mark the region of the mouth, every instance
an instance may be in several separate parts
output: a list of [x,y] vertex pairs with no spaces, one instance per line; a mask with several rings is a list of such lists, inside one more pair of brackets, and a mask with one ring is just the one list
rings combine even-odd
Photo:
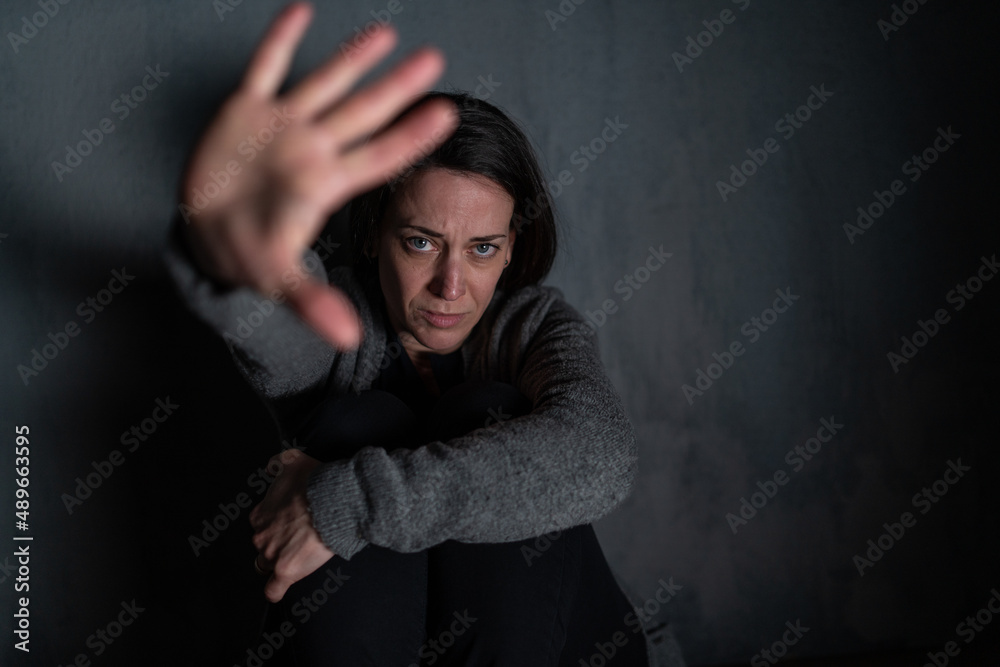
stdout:
[[466,313],[452,314],[446,314],[427,310],[419,309],[419,313],[434,327],[443,329],[452,328],[465,318]]

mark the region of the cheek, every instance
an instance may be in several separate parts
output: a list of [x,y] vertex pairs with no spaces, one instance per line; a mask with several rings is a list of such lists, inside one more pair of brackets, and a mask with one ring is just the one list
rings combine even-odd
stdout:
[[474,281],[470,283],[470,290],[474,296],[478,308],[481,313],[484,310],[491,300],[494,294],[499,275],[493,276],[492,272],[488,275],[484,274]]
[[383,269],[383,288],[387,298],[393,299],[397,306],[403,310],[407,310],[411,301],[420,293],[427,281],[424,269],[417,263],[411,262],[404,258],[394,254]]
[[399,283],[400,295],[408,302],[417,296],[423,291],[429,280],[427,271],[422,267],[413,263],[408,263],[399,267],[397,275]]

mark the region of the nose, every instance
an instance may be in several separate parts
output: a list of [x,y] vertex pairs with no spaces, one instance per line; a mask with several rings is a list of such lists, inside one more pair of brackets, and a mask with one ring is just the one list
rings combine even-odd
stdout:
[[454,301],[462,297],[466,292],[465,267],[461,258],[453,253],[443,253],[435,269],[434,276],[430,285],[430,291],[435,295],[447,301]]

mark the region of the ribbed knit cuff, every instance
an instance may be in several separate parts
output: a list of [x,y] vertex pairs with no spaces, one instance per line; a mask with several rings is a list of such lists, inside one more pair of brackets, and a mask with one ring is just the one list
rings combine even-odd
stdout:
[[369,543],[360,535],[360,527],[366,508],[365,496],[354,472],[352,460],[342,460],[322,464],[310,475],[306,493],[314,526],[325,545],[336,554],[348,560]]
[[167,241],[163,256],[169,270],[175,275],[175,279],[185,286],[201,284],[211,287],[213,294],[232,294],[239,289],[235,286],[222,283],[201,269],[197,261],[194,252],[183,233],[182,227],[185,223],[180,214],[174,214],[167,236]]

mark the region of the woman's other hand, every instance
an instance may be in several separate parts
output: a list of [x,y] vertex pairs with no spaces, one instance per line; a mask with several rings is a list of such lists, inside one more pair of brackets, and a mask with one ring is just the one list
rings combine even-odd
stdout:
[[296,449],[287,449],[268,462],[268,470],[279,470],[263,501],[252,510],[249,517],[254,533],[252,540],[259,553],[258,566],[271,573],[265,587],[265,595],[272,603],[281,600],[290,586],[315,571],[335,554],[324,544],[312,524],[306,492],[309,475],[321,462]]
[[440,77],[444,67],[443,55],[430,47],[417,50],[382,78],[352,95],[349,89],[393,49],[398,38],[391,26],[380,26],[367,43],[332,57],[287,93],[277,94],[312,16],[310,5],[294,2],[277,17],[258,46],[237,90],[225,101],[192,153],[182,183],[181,210],[187,223],[183,231],[200,267],[219,281],[253,288],[270,297],[278,289],[297,313],[321,335],[339,348],[356,348],[362,337],[360,322],[350,301],[338,290],[310,278],[299,263],[304,251],[315,240],[329,216],[354,196],[395,175],[444,141],[458,123],[453,105],[441,99],[425,103],[391,125],[391,121]]

